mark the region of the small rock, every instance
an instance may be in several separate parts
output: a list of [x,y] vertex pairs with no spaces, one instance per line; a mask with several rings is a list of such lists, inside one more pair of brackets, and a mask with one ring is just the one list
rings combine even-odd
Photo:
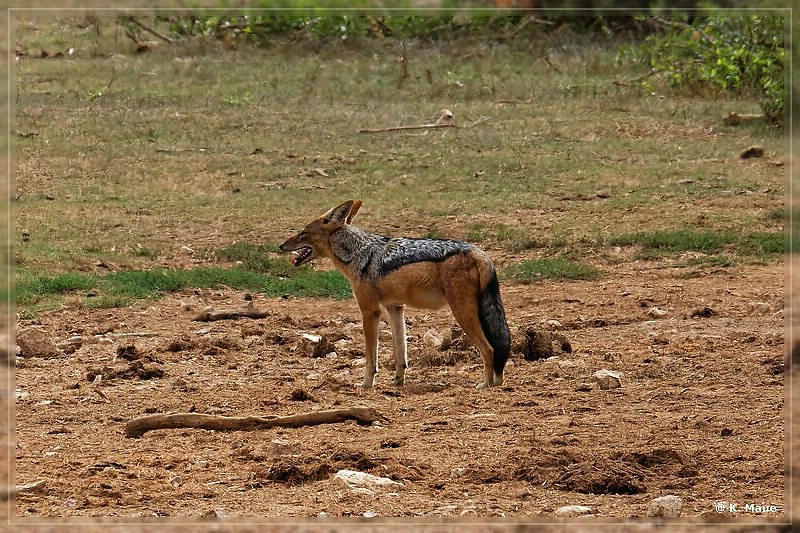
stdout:
[[83,337],[79,335],[70,337],[61,341],[56,344],[57,348],[64,351],[65,353],[69,354],[73,353],[78,350],[82,346],[83,342]]
[[690,318],[709,318],[715,315],[715,311],[711,308],[706,306],[700,309],[693,311]]
[[753,302],[748,304],[748,311],[752,314],[769,314],[772,310],[771,306],[765,302]]
[[334,382],[342,384],[349,383],[352,381],[352,376],[350,370],[344,370],[331,376],[331,378]]
[[367,473],[344,469],[337,472],[333,477],[333,482],[352,491],[361,493],[365,490],[370,492],[374,489],[393,488],[405,487],[402,483],[392,480],[388,478],[375,476]]
[[302,333],[301,336],[301,351],[307,356],[314,358],[320,358],[335,350],[334,346],[330,342],[328,338],[322,335],[317,335]]
[[554,516],[561,517],[568,517],[583,516],[591,514],[591,508],[587,506],[577,505],[566,505],[568,506],[563,506],[557,509]]
[[437,331],[433,329],[428,329],[423,336],[423,342],[428,345],[435,348],[440,348],[443,343],[443,338]]
[[659,307],[653,306],[647,311],[647,315],[654,318],[661,318],[667,315],[669,313],[668,312],[658,308]]
[[295,456],[300,454],[300,446],[296,443],[292,443],[286,440],[276,438],[271,441],[269,449],[272,455],[281,456]]
[[368,510],[369,511],[365,511],[362,516],[366,517],[367,518],[373,518],[379,515],[378,514],[378,513],[374,511]]
[[46,480],[41,480],[15,486],[15,492],[19,493],[42,492],[46,487]]
[[29,327],[20,329],[17,333],[16,342],[20,348],[23,356],[28,357],[43,357],[48,358],[61,356],[63,354],[58,348],[49,334],[44,329],[37,327]]
[[649,517],[662,517],[673,518],[681,516],[682,506],[682,501],[680,497],[673,495],[667,495],[665,496],[657,497],[649,503],[647,515]]
[[622,375],[621,373],[605,369],[601,369],[594,373],[593,376],[594,381],[597,382],[601,389],[607,390],[621,387],[621,379]]

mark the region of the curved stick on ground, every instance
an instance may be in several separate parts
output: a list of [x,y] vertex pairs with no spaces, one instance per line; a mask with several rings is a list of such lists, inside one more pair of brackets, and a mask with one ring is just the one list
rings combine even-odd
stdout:
[[222,431],[248,431],[282,427],[296,428],[304,426],[344,422],[348,420],[354,420],[360,425],[369,425],[377,421],[383,421],[388,420],[375,409],[366,407],[347,408],[317,411],[309,413],[285,416],[258,417],[254,416],[240,417],[232,417],[193,413],[181,413],[148,415],[132,419],[126,426],[125,433],[127,437],[138,438],[148,431],[158,429],[192,428]]

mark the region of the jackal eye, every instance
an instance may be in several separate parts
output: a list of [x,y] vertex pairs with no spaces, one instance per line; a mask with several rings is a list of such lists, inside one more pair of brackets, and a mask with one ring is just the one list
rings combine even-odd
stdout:
[[324,218],[322,222],[323,224],[327,224],[331,222],[330,218]]

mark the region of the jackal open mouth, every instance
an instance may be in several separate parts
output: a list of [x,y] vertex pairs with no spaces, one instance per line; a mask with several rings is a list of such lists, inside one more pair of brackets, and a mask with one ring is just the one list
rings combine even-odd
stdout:
[[313,250],[311,247],[303,247],[298,250],[293,258],[291,262],[295,266],[299,266],[305,262],[311,257]]

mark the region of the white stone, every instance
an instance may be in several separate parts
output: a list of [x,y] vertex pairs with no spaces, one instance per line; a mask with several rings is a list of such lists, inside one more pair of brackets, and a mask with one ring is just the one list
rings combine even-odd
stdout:
[[601,389],[607,390],[621,387],[621,379],[622,375],[621,373],[605,369],[601,369],[594,373],[593,376],[594,381],[597,382]]
[[402,483],[392,480],[388,478],[375,476],[367,473],[345,469],[337,472],[333,477],[333,482],[354,492],[361,493],[365,491],[371,492],[375,489],[392,488],[404,487]]
[[577,505],[566,505],[568,506],[563,506],[557,509],[554,516],[561,517],[571,517],[587,515],[591,513],[591,508],[587,506]]
[[681,498],[675,495],[665,495],[654,499],[649,503],[647,517],[663,517],[672,518],[681,516],[682,506],[682,502]]
[[647,315],[654,318],[661,318],[667,315],[669,313],[668,312],[658,308],[659,307],[653,306],[647,311]]
[[287,440],[277,438],[270,441],[269,450],[272,455],[281,456],[295,456],[300,454],[300,447],[298,443],[293,443]]

